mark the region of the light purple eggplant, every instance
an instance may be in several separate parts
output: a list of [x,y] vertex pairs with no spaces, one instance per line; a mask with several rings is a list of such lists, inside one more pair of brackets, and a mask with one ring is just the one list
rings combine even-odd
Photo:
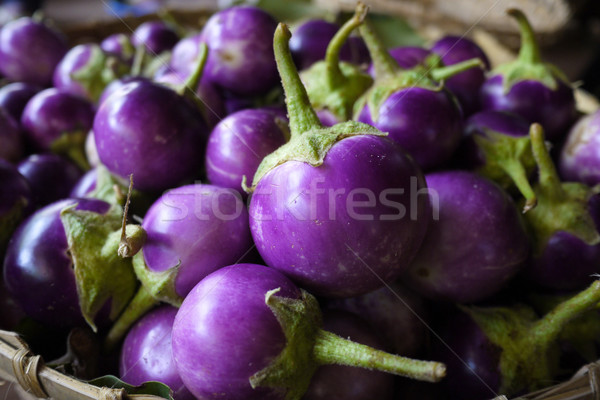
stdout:
[[530,132],[533,154],[538,165],[539,181],[533,188],[539,200],[538,207],[524,215],[534,238],[534,250],[532,260],[526,272],[530,280],[538,285],[549,288],[567,290],[582,289],[594,279],[593,275],[600,272],[600,197],[598,188],[591,188],[580,182],[561,182],[545,143],[543,130],[539,124],[533,124]]
[[143,45],[150,54],[154,55],[158,55],[165,51],[171,50],[179,40],[179,37],[175,31],[165,23],[161,21],[150,21],[141,24],[132,34],[131,38],[132,44],[136,47]]
[[64,39],[61,35],[46,26],[27,17],[23,17],[8,23],[0,29],[0,72],[6,77],[14,81],[20,81],[42,86],[46,86],[51,83],[54,70],[68,49]]
[[[374,399],[383,400],[393,400],[395,381],[394,376],[378,371],[371,371],[347,366],[331,365],[323,365],[317,370],[306,393],[301,399],[306,400],[370,400]],[[323,329],[345,338],[350,338],[352,341],[385,351],[388,350],[378,335],[376,330],[363,319],[352,313],[345,311],[332,310],[323,312]]]
[[196,184],[184,186],[168,191],[153,204],[145,215],[141,228],[146,232],[147,240],[140,252],[134,256],[133,261],[137,276],[142,282],[142,286],[127,310],[125,310],[108,335],[109,346],[116,344],[129,326],[161,300],[178,306],[194,286],[208,274],[220,268],[239,262],[253,248],[248,223],[248,213],[239,193],[233,190],[204,184]]
[[426,297],[437,300],[465,303],[481,301],[493,295],[503,288],[520,270],[529,255],[530,246],[523,222],[513,201],[499,186],[485,178],[470,172],[462,171],[445,171],[425,175],[434,212],[434,219],[431,223],[422,247],[403,278],[406,285]]
[[467,69],[479,66],[482,61],[475,59],[447,67],[441,67],[441,60],[436,57],[429,57],[427,65],[420,64],[410,69],[402,69],[385,48],[383,43],[373,29],[368,20],[359,29],[366,42],[372,57],[377,77],[374,84],[369,90],[355,105],[355,119],[389,133],[389,137],[407,150],[424,170],[429,170],[442,165],[449,160],[460,143],[462,127],[462,113],[453,95],[437,82]]
[[462,307],[461,310],[446,311],[438,330],[440,338],[434,341],[432,354],[448,363],[448,378],[441,383],[441,390],[451,399],[463,400],[480,399],[491,399],[501,394],[511,397],[516,396],[520,393],[529,393],[548,386],[548,382],[555,381],[559,372],[558,357],[560,353],[557,342],[558,337],[564,327],[580,315],[595,308],[600,298],[600,282],[596,281],[591,286],[560,304],[540,318],[536,314],[529,306],[522,304],[511,307]]
[[176,307],[168,306],[163,306],[150,312],[135,324],[128,333],[121,348],[119,368],[121,379],[131,385],[138,386],[150,381],[156,381],[164,383],[173,390],[173,400],[191,400],[195,399],[187,389],[176,370],[172,352],[172,342],[171,335],[174,321],[177,311]]
[[521,32],[521,48],[517,60],[500,66],[493,70],[481,88],[480,97],[482,110],[497,110],[513,112],[521,116],[530,123],[540,123],[544,128],[549,141],[558,142],[568,131],[576,117],[575,101],[572,87],[563,73],[554,66],[543,62],[531,27],[525,16],[520,10],[510,9],[507,13],[518,21]]
[[485,80],[485,73],[490,70],[490,63],[484,51],[474,42],[465,37],[448,35],[441,38],[434,43],[431,48],[431,52],[439,55],[444,65],[451,65],[471,59],[478,58],[482,60],[484,67],[483,69],[473,69],[466,71],[460,73],[447,79],[444,84],[457,98],[466,117],[471,115],[480,109],[479,98],[480,89]]
[[16,121],[20,123],[23,110],[30,99],[42,89],[39,86],[21,82],[14,82],[0,88],[0,108],[2,108],[12,116]]
[[24,109],[21,120],[21,124],[31,145],[38,151],[50,151],[67,156],[83,169],[88,169],[88,164],[84,150],[84,145],[87,134],[91,128],[94,117],[94,107],[89,101],[54,88],[44,90],[33,96]]
[[410,156],[381,132],[367,125],[351,121],[325,129],[320,123],[308,99],[292,60],[288,45],[290,34],[285,25],[280,25],[275,36],[275,52],[287,99],[291,136],[290,141],[263,160],[254,178],[249,209],[252,234],[260,254],[267,264],[291,277],[295,282],[319,295],[331,297],[355,296],[373,290],[398,277],[408,266],[420,246],[428,225],[430,211],[427,196],[418,194],[425,186],[422,174]]
[[271,268],[253,264],[239,264],[222,268],[203,279],[187,296],[176,315],[172,333],[173,354],[178,371],[185,385],[196,397],[209,400],[223,398],[234,400],[266,399],[271,400],[299,400],[308,387],[311,377],[319,365],[334,364],[362,367],[437,382],[445,373],[444,365],[434,362],[418,361],[396,356],[346,340],[321,328],[321,313],[315,298],[297,287],[281,273]]
[[135,188],[142,191],[159,191],[178,186],[184,181],[198,177],[203,162],[202,158],[207,140],[208,130],[199,111],[194,108],[189,102],[174,91],[161,85],[143,81],[128,83],[118,89],[101,104],[95,117],[93,125],[95,142],[100,160],[112,173],[126,179],[133,173]]
[[[338,25],[321,19],[313,19],[302,23],[293,30],[293,35],[290,41],[290,48],[295,64],[299,70],[307,69],[316,62],[325,59],[327,48],[331,40],[340,28]],[[370,58],[368,50],[362,39],[358,37],[350,37],[340,50],[340,60],[357,65],[365,64],[369,62]]]
[[600,141],[600,110],[581,118],[570,130],[560,153],[560,162],[559,166],[561,176],[568,181],[582,182],[592,186],[600,183]]
[[135,50],[128,35],[121,33],[117,33],[108,36],[100,42],[100,48],[106,53],[117,57],[127,64],[131,64],[133,60],[135,54]]
[[206,68],[206,77],[217,85],[240,95],[250,96],[264,94],[275,86],[278,82],[276,65],[273,53],[272,40],[276,25],[276,21],[266,12],[258,8],[250,6],[237,6],[215,13],[207,22],[202,31],[202,39],[210,48]]
[[55,154],[34,154],[21,161],[18,165],[18,170],[29,182],[36,207],[41,207],[62,199],[68,198],[71,191],[74,186],[84,173],[76,165],[61,157]]
[[21,159],[25,151],[24,146],[23,135],[18,122],[4,109],[0,106],[0,158],[10,162],[14,163]]
[[206,154],[206,172],[208,180],[214,185],[234,189],[246,196],[241,183],[243,179],[251,180],[263,158],[274,151],[286,142],[287,120],[284,113],[277,112],[271,108],[243,110],[228,116],[215,126],[209,138]]

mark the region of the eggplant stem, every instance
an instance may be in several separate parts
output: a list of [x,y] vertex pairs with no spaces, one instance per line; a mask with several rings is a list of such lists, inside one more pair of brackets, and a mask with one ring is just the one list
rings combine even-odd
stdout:
[[539,63],[541,62],[541,56],[538,44],[531,26],[524,13],[520,10],[515,8],[511,8],[506,11],[507,14],[515,19],[518,23],[521,37],[521,44],[518,59],[521,61],[532,64]]

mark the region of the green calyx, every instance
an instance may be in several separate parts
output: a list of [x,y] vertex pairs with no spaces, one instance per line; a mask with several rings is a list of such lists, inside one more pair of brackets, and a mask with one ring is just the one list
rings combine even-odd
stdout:
[[516,60],[499,66],[492,71],[492,75],[503,75],[503,88],[505,94],[509,92],[513,85],[525,80],[532,80],[540,82],[552,90],[556,90],[558,85],[558,81],[562,81],[570,86],[568,79],[560,69],[553,65],[542,61],[538,43],[537,42],[532,28],[523,12],[517,9],[510,9],[506,12],[516,20],[519,25],[521,36],[521,46],[519,54]]
[[485,160],[484,164],[477,169],[479,173],[501,185],[505,189],[509,189],[516,186],[525,199],[525,204],[523,208],[524,213],[535,207],[537,203],[537,197],[529,182],[529,177],[534,171],[536,167],[536,163],[531,148],[530,136],[516,137],[506,135],[490,130],[486,130],[483,135],[474,135],[473,139],[484,156]]
[[66,157],[75,163],[78,167],[84,171],[90,170],[90,166],[85,153],[85,143],[88,131],[76,130],[75,131],[65,132],[60,135],[57,139],[52,142],[50,149],[52,152]]
[[390,354],[346,339],[321,329],[322,315],[317,300],[306,291],[301,290],[301,298],[297,299],[276,296],[281,289],[277,288],[266,293],[265,302],[280,323],[287,342],[286,347],[272,363],[249,378],[252,387],[270,387],[282,389],[285,393],[285,400],[298,400],[304,395],[310,383],[311,377],[320,365],[333,364],[365,368],[371,370],[377,370],[424,381],[437,382],[445,376],[445,365],[437,362],[415,360]]
[[96,331],[94,320],[95,316],[108,300],[111,300],[110,318],[115,320],[134,294],[137,285],[137,281],[130,260],[119,257],[117,250],[120,242],[121,228],[121,216],[119,207],[113,207],[105,214],[100,214],[88,211],[76,210],[75,205],[62,209],[60,217],[64,227],[72,260],[80,306],[82,314],[89,325]]
[[600,187],[589,188],[586,184],[573,182],[565,183],[561,182],[545,143],[543,130],[540,124],[532,124],[530,134],[533,153],[539,170],[539,181],[534,187],[534,191],[538,200],[538,206],[524,216],[533,233],[535,242],[535,253],[540,255],[551,236],[560,231],[565,231],[577,237],[589,245],[594,245],[600,243],[600,235],[588,210],[588,203],[591,196],[600,192]]
[[291,400],[300,399],[308,388],[311,378],[318,367],[313,354],[317,333],[322,323],[322,316],[317,300],[303,289],[301,299],[294,299],[276,296],[279,288],[266,293],[265,302],[274,313],[283,330],[287,343],[285,348],[273,362],[249,378],[252,388],[263,387],[273,387],[286,389],[285,400]]
[[600,300],[600,281],[596,281],[589,288],[561,303],[543,317],[536,320],[535,312],[527,306],[520,306],[513,308],[498,307],[492,308],[462,307],[463,311],[470,315],[492,343],[501,350],[499,367],[501,372],[502,380],[500,392],[507,395],[535,390],[546,385],[553,377],[558,367],[558,359],[559,353],[555,343],[564,327],[572,320],[595,307]]
[[352,118],[353,105],[356,101],[373,83],[373,79],[358,67],[350,63],[340,62],[339,57],[340,50],[352,31],[362,24],[367,13],[368,9],[364,4],[359,2],[354,15],[338,32],[331,41],[327,49],[326,59],[313,64],[309,69],[300,74],[313,107],[317,109],[326,109],[333,113],[340,121],[346,121]]
[[352,121],[337,124],[329,128],[323,128],[315,112],[312,108],[306,91],[301,81],[293,61],[289,48],[290,31],[285,24],[279,24],[274,35],[274,52],[286,97],[286,101],[290,123],[290,138],[289,142],[264,158],[258,168],[249,191],[253,190],[264,175],[272,169],[288,161],[296,161],[305,162],[313,166],[321,165],[329,149],[337,142],[347,137],[359,135],[369,135],[384,136],[388,135],[366,124]]
[[478,58],[447,66],[441,66],[441,60],[439,56],[435,55],[428,57],[424,63],[407,70],[402,69],[389,53],[368,20],[358,28],[369,50],[376,73],[376,80],[372,87],[359,99],[354,104],[354,115],[358,116],[366,104],[374,121],[378,120],[382,105],[391,95],[403,89],[417,87],[435,91],[443,90],[443,81],[459,73],[474,67],[484,68],[483,62]]
[[175,279],[178,273],[181,264],[179,263],[164,271],[159,272],[151,271],[145,264],[143,249],[132,258],[134,270],[137,277],[145,289],[155,300],[168,303],[176,307],[181,305],[183,298],[176,293],[175,286]]
[[97,102],[106,86],[113,81],[125,75],[129,69],[127,65],[114,56],[106,55],[98,45],[89,45],[90,53],[88,61],[82,68],[71,74],[71,78],[78,82],[82,86],[93,101]]

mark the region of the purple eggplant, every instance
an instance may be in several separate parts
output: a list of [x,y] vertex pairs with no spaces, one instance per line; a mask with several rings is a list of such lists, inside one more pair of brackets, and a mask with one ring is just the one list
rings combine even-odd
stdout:
[[19,224],[34,208],[34,206],[31,189],[26,179],[19,172],[15,166],[0,158],[0,182],[2,182],[2,190],[0,190],[0,259],[4,252],[5,247],[8,241]]
[[97,102],[105,87],[111,82],[119,78],[129,70],[128,66],[115,57],[111,57],[106,53],[97,44],[82,44],[72,48],[63,58],[57,66],[54,72],[53,79],[54,87],[60,90],[86,99],[93,102]]
[[427,336],[427,311],[423,300],[412,291],[402,285],[398,281],[387,286],[361,296],[342,299],[331,299],[326,302],[325,309],[345,310],[358,315],[367,321],[379,334],[385,341],[386,347],[396,354],[407,356],[414,356],[418,354]]
[[95,188],[98,175],[98,168],[92,168],[83,175],[75,184],[72,188],[69,197],[78,198],[82,198],[87,197]]
[[13,117],[15,121],[20,122],[23,110],[30,99],[42,89],[36,85],[20,82],[14,82],[0,88],[0,108],[2,108]]
[[521,269],[529,254],[529,241],[515,204],[506,192],[494,183],[476,174],[464,171],[447,171],[428,174],[426,178],[434,214],[434,220],[430,226],[422,247],[403,278],[408,286],[424,296],[432,299],[463,303],[477,302],[490,297],[504,287],[511,278]]
[[554,66],[543,62],[531,27],[525,16],[521,11],[514,9],[509,9],[508,14],[517,20],[521,31],[521,48],[517,60],[500,66],[494,69],[481,88],[480,97],[482,110],[497,110],[513,112],[521,116],[530,123],[540,123],[547,133],[548,140],[555,142],[559,141],[567,132],[576,117],[576,110],[573,89],[564,74]]
[[214,185],[234,189],[244,195],[242,184],[243,179],[252,179],[263,158],[274,151],[286,142],[287,121],[285,116],[266,108],[244,110],[230,115],[219,123],[213,130],[209,138],[206,154],[206,172],[208,180]]
[[[51,326],[66,327],[81,325],[84,321],[82,315],[75,276],[82,270],[74,271],[73,260],[74,256],[71,252],[74,248],[68,239],[60,214],[66,207],[73,213],[78,211],[84,214],[105,215],[109,210],[110,205],[102,201],[89,199],[66,199],[51,204],[39,210],[22,223],[9,243],[4,263],[4,281],[10,294],[29,316]],[[117,215],[116,228],[120,225]],[[105,304],[100,304],[97,311]],[[108,268],[105,264],[100,268]],[[94,229],[89,225],[87,229]]]
[[53,30],[44,25],[29,18],[24,17],[7,23],[0,31],[0,72],[6,77],[14,81],[20,81],[47,87],[51,83],[54,70],[68,49],[63,37]]
[[8,293],[3,282],[0,279],[0,309],[3,311],[0,315],[0,329],[5,330],[14,331],[22,320],[26,317],[25,313]]
[[83,173],[77,166],[65,159],[55,154],[36,154],[30,156],[19,163],[18,168],[19,172],[26,178],[30,185],[34,201],[38,208],[68,197],[73,187],[81,177]]
[[482,63],[478,58],[447,67],[440,67],[440,57],[428,57],[426,65],[420,64],[408,70],[402,69],[385,48],[381,40],[376,34],[368,20],[359,29],[369,48],[376,72],[377,77],[373,86],[355,105],[355,119],[389,133],[389,137],[406,149],[423,169],[428,170],[441,165],[450,158],[460,143],[462,126],[462,113],[453,95],[436,82]]
[[533,153],[539,169],[539,182],[533,187],[539,202],[538,206],[524,216],[533,234],[534,242],[533,258],[526,273],[535,284],[550,288],[567,290],[580,289],[595,279],[591,276],[600,272],[600,197],[598,188],[591,188],[580,182],[561,182],[545,143],[543,130],[540,124],[533,124],[530,133]]
[[151,21],[141,24],[132,34],[132,43],[135,47],[144,46],[149,53],[153,55],[158,55],[165,51],[171,50],[179,40],[177,33],[165,23],[161,21]]
[[[390,49],[389,53],[402,69],[410,69],[426,62],[426,60],[432,53],[428,50],[421,47],[413,46],[403,46]],[[376,78],[376,73],[374,65],[372,63],[368,69],[368,73],[374,78]]]
[[[340,28],[336,24],[320,19],[315,19],[304,22],[294,29],[292,38],[290,40],[290,50],[296,65],[299,70],[307,69],[316,62],[325,59],[327,49],[328,45]],[[368,50],[362,39],[358,37],[350,37],[340,50],[340,60],[357,65],[365,64],[369,62],[370,58]]]
[[444,83],[446,87],[456,96],[462,108],[464,114],[468,116],[474,113],[480,109],[479,100],[479,95],[480,89],[485,80],[485,71],[489,71],[490,65],[488,58],[481,48],[474,42],[464,37],[458,36],[445,36],[435,42],[431,48],[431,52],[438,54],[445,65],[451,65],[471,59],[478,58],[483,62],[484,69],[473,69],[466,71],[460,73],[447,79]]
[[503,307],[466,307],[446,315],[445,321],[439,330],[442,343],[435,341],[436,349],[433,354],[448,363],[448,378],[442,383],[444,391],[452,399],[483,399],[494,398],[501,394],[509,396],[524,392],[528,393],[546,386],[553,381],[558,368],[558,350],[556,341],[563,328],[572,320],[595,307],[600,299],[600,282],[596,281],[589,288],[567,300],[539,319],[531,308],[522,304],[513,308]]
[[325,109],[335,116],[338,122],[343,122],[352,119],[353,106],[357,99],[372,85],[373,81],[369,75],[365,73],[358,67],[349,63],[340,63],[339,55],[343,44],[348,38],[351,32],[362,24],[369,8],[359,2],[354,17],[344,24],[332,39],[327,48],[325,60],[314,63],[310,68],[302,72],[300,76],[305,86],[310,102],[317,112]]
[[[395,381],[394,376],[378,371],[371,371],[347,366],[331,365],[323,365],[317,370],[312,378],[306,393],[301,399],[306,400],[393,400]],[[373,328],[363,319],[349,312],[335,310],[323,312],[323,329],[345,338],[349,338],[354,342],[385,351],[385,347]]]
[[184,300],[176,316],[172,333],[173,353],[178,372],[187,388],[197,397],[204,399],[240,399],[298,400],[305,392],[318,365],[333,364],[362,367],[436,382],[445,375],[445,367],[441,363],[412,360],[389,354],[342,338],[321,328],[321,314],[315,297],[297,287],[285,276],[272,268],[253,264],[239,264],[220,269],[203,279]]
[[463,140],[459,153],[463,166],[469,169],[474,169],[484,176],[496,182],[505,189],[511,189],[515,185],[526,200],[523,212],[530,210],[537,204],[536,196],[529,182],[529,178],[536,168],[535,160],[533,156],[529,134],[529,124],[518,115],[506,112],[489,110],[477,113],[468,118],[465,123]]
[[207,78],[219,86],[238,94],[248,96],[264,94],[276,85],[278,81],[275,60],[273,55],[272,38],[277,23],[271,16],[261,9],[250,6],[237,6],[216,13],[208,20],[202,31],[202,38],[210,49],[206,69]]
[[193,400],[194,398],[184,385],[176,370],[172,352],[171,339],[173,324],[178,309],[171,306],[163,306],[149,313],[132,327],[126,337],[121,350],[119,369],[121,379],[131,385],[137,386],[149,381],[159,381],[170,387],[173,391],[173,400]]
[[17,121],[4,109],[0,107],[0,158],[13,163],[19,161],[23,155],[24,151],[23,136],[19,125]]
[[108,84],[104,89],[98,101],[98,107],[107,99],[114,93],[116,92],[124,86],[130,83],[135,82],[142,82],[149,83],[152,81],[146,77],[138,76],[128,76],[120,79],[115,80]]
[[573,126],[568,135],[560,154],[560,162],[559,166],[562,177],[569,181],[583,182],[591,186],[596,185],[600,182],[600,141],[600,111],[583,117]]
[[85,139],[92,126],[94,115],[93,104],[81,98],[54,88],[50,88],[36,94],[27,104],[23,112],[21,122],[27,138],[34,148],[41,151],[49,151],[66,156],[76,163],[81,169],[88,169],[88,164],[84,150]]
[[135,54],[135,50],[128,35],[121,33],[117,33],[108,36],[100,42],[100,48],[106,53],[117,57],[127,64],[131,64],[133,60]]
[[240,194],[233,190],[209,185],[198,184],[184,186],[168,191],[151,206],[145,216],[141,227],[147,233],[147,240],[141,251],[132,258],[137,276],[142,282],[142,287],[130,305],[113,327],[107,338],[108,346],[113,346],[134,322],[159,301],[163,301],[178,306],[194,286],[209,273],[228,265],[239,262],[253,247],[248,225],[248,215]]
[[169,65],[170,68],[186,77],[192,73],[193,65],[200,52],[200,47],[201,43],[205,43],[203,35],[200,33],[181,39],[173,48],[172,55]]
[[96,146],[100,160],[111,172],[123,178],[134,175],[134,187],[142,191],[158,191],[177,186],[182,182],[197,177],[202,165],[202,158],[208,134],[208,130],[199,111],[194,108],[187,100],[174,91],[161,85],[143,81],[129,83],[118,89],[101,104],[93,123]]
[[288,45],[290,34],[285,25],[279,24],[274,41],[275,52],[287,99],[291,136],[290,141],[263,160],[254,177],[250,205],[250,225],[255,242],[262,257],[268,265],[284,273],[300,284],[316,294],[331,297],[355,296],[373,290],[396,278],[405,270],[417,251],[426,232],[429,219],[428,197],[417,195],[425,186],[423,175],[410,156],[381,132],[370,126],[352,121],[325,128],[320,123],[308,99],[292,60]]

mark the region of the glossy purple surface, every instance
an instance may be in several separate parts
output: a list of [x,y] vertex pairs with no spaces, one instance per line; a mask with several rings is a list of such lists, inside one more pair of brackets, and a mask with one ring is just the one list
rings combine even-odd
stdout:
[[325,308],[345,310],[353,313],[361,317],[385,340],[386,348],[396,354],[409,357],[418,355],[429,331],[423,321],[427,321],[428,317],[424,302],[418,295],[402,285],[398,281],[387,286],[361,296],[342,299],[329,300],[326,304]]
[[131,385],[137,386],[149,381],[159,381],[170,387],[173,391],[173,400],[194,400],[195,398],[184,385],[176,369],[172,351],[172,332],[173,324],[178,308],[166,305],[152,311],[147,314],[130,329],[122,345],[119,364],[120,378]]
[[[326,365],[320,367],[311,379],[311,383],[306,393],[301,399],[306,400],[389,400],[393,399],[395,379],[393,375],[378,371],[371,371],[360,368],[335,365]],[[372,327],[364,320],[349,312],[339,311],[330,311],[323,314],[323,329],[362,344],[385,351],[385,346]]]
[[24,146],[22,134],[18,123],[10,114],[0,107],[0,158],[13,163],[18,161],[23,156],[24,150]]
[[223,88],[231,91],[240,95],[258,95],[266,92],[277,84],[279,80],[273,52],[273,37],[277,22],[270,15],[258,8],[250,6],[237,6],[216,13],[208,20],[202,32],[203,39],[210,49],[204,75],[211,81]]
[[459,153],[461,158],[461,162],[466,168],[473,169],[482,166],[485,162],[485,156],[475,141],[473,136],[477,135],[486,137],[489,131],[504,135],[514,137],[521,137],[529,135],[529,124],[522,118],[516,114],[500,111],[488,110],[479,112],[470,116],[464,123],[463,135],[463,139]]
[[37,93],[42,89],[38,86],[21,82],[14,82],[0,88],[0,108],[4,108],[17,122],[20,122],[22,113],[28,101]]
[[22,115],[21,123],[27,137],[32,145],[39,150],[50,150],[53,142],[66,133],[86,133],[91,129],[94,116],[93,104],[81,98],[54,88],[42,90],[27,103]]
[[86,172],[76,183],[73,187],[70,193],[69,197],[87,197],[90,192],[95,189],[96,185],[97,177],[98,173],[96,167]]
[[94,119],[94,133],[97,151],[101,161],[112,173],[127,178],[130,174],[134,173],[134,187],[142,191],[158,191],[177,186],[183,181],[197,177],[203,162],[202,156],[204,151],[208,133],[207,128],[199,112],[174,91],[160,85],[144,82],[134,82],[121,87],[102,103]]
[[109,97],[115,92],[116,92],[124,86],[130,83],[135,82],[142,82],[149,83],[150,81],[149,79],[141,76],[128,76],[123,78],[115,80],[106,86],[102,93],[98,102],[98,107]]
[[36,154],[28,157],[18,164],[18,170],[28,181],[32,190],[32,194],[37,207],[41,207],[51,203],[68,197],[73,187],[81,177],[83,173],[76,165],[60,156],[53,154]]
[[121,33],[117,33],[108,36],[100,42],[101,49],[107,53],[117,57],[126,62],[131,62],[134,54],[127,54],[128,50],[126,48],[130,46],[133,46],[128,35]]
[[480,109],[479,100],[479,92],[481,87],[485,80],[485,71],[489,71],[490,65],[488,58],[481,48],[474,42],[464,37],[456,36],[445,36],[434,43],[431,49],[432,52],[438,54],[445,65],[451,65],[474,58],[479,58],[485,63],[485,70],[478,68],[473,68],[462,72],[444,81],[446,87],[457,97],[465,114],[469,116]]
[[131,37],[132,43],[135,47],[142,45],[153,55],[158,55],[164,51],[171,50],[179,40],[177,33],[171,28],[161,21],[150,21],[142,24],[133,32]]
[[92,101],[92,94],[75,79],[76,74],[89,63],[93,47],[99,47],[95,44],[80,44],[70,49],[59,63],[54,71],[53,78],[53,83],[54,87],[60,90]]
[[71,327],[83,323],[83,318],[80,311],[71,258],[67,254],[68,247],[66,235],[60,217],[60,210],[77,202],[77,209],[103,213],[109,209],[110,205],[100,200],[86,199],[66,199],[51,204],[39,210],[22,223],[9,243],[4,264],[4,281],[10,294],[30,317],[52,326],[61,327]]
[[249,377],[269,365],[285,347],[286,340],[281,327],[272,311],[265,303],[265,294],[271,290],[280,288],[279,297],[300,298],[300,290],[284,275],[270,268],[253,264],[239,264],[220,269],[203,279],[187,296],[177,314],[172,333],[173,353],[179,373],[188,389],[197,397],[208,400],[226,398],[230,400],[283,400],[285,394],[270,388],[251,389]]
[[45,86],[51,84],[54,69],[68,49],[64,39],[57,33],[44,25],[29,18],[25,17],[7,23],[0,31],[0,72],[6,77],[14,81],[20,81]]
[[513,112],[521,116],[530,123],[538,122],[543,126],[547,140],[554,142],[560,141],[567,133],[576,118],[575,102],[572,88],[559,80],[557,90],[552,90],[539,82],[530,80],[524,80],[513,85],[508,93],[504,93],[502,76],[497,75],[488,78],[481,88],[480,95],[481,106],[483,110],[496,110]]
[[194,62],[198,56],[199,46],[203,41],[203,34],[197,34],[181,39],[173,48],[171,59],[169,64],[171,68],[187,77],[192,71]]
[[434,91],[418,87],[412,87],[395,92],[384,101],[380,108],[377,121],[373,121],[369,108],[366,104],[359,116],[358,121],[374,126],[380,130],[389,133],[389,138],[395,141],[412,155],[421,168],[429,170],[442,164],[450,158],[458,146],[462,135],[462,117],[460,111],[449,94],[445,91]]
[[562,176],[566,181],[573,181],[582,182],[592,186],[600,183],[600,110],[594,113],[583,117],[573,126],[568,135],[560,154],[559,168]]
[[330,149],[321,166],[315,167],[303,162],[289,161],[280,165],[263,176],[252,195],[249,209],[251,230],[259,252],[268,265],[284,273],[314,294],[330,297],[345,297],[354,296],[374,290],[399,276],[405,270],[417,251],[425,234],[430,216],[427,196],[418,194],[425,186],[422,174],[412,159],[398,146],[386,138],[364,135],[358,135],[341,140]]
[[434,349],[431,357],[445,363],[447,367],[447,376],[441,383],[443,391],[449,399],[458,400],[491,399],[498,395],[501,384],[501,374],[499,368],[500,348],[491,343],[476,323],[466,313],[457,310],[446,316],[438,331],[444,343],[438,339],[434,339],[433,344]]
[[434,220],[430,226],[422,247],[403,278],[408,287],[432,299],[463,303],[475,302],[483,300],[498,292],[519,270],[529,253],[529,239],[526,234],[518,211],[509,195],[494,183],[471,172],[457,171],[430,173],[426,178],[434,214]]
[[[290,50],[295,63],[299,70],[307,69],[314,63],[325,58],[327,47],[332,39],[340,28],[338,25],[321,19],[313,19],[305,22],[295,28],[289,43]],[[369,53],[361,37],[350,37],[343,46],[340,52],[340,60],[356,64],[368,63],[370,59]]]
[[239,194],[233,190],[204,184],[197,184],[180,187],[167,192],[153,204],[146,214],[142,226],[149,236],[142,250],[143,256],[148,268],[153,271],[164,271],[180,264],[175,283],[176,292],[183,298],[202,279],[211,272],[228,265],[236,263],[252,248],[252,242],[248,225],[248,214]]
[[[206,155],[206,171],[209,182],[217,186],[231,188],[245,195],[241,184],[244,175],[247,180],[247,185],[251,182],[258,167],[263,158],[285,143],[285,137],[276,120],[279,115],[268,109],[249,109],[232,114],[220,122],[213,130],[209,138]],[[287,125],[286,119],[280,121]]]
[[[389,54],[394,58],[401,68],[406,69],[410,69],[422,63],[432,53],[428,50],[420,47],[414,46],[403,46],[390,49]],[[373,64],[371,64],[368,69],[368,73],[375,78],[375,69]]]

